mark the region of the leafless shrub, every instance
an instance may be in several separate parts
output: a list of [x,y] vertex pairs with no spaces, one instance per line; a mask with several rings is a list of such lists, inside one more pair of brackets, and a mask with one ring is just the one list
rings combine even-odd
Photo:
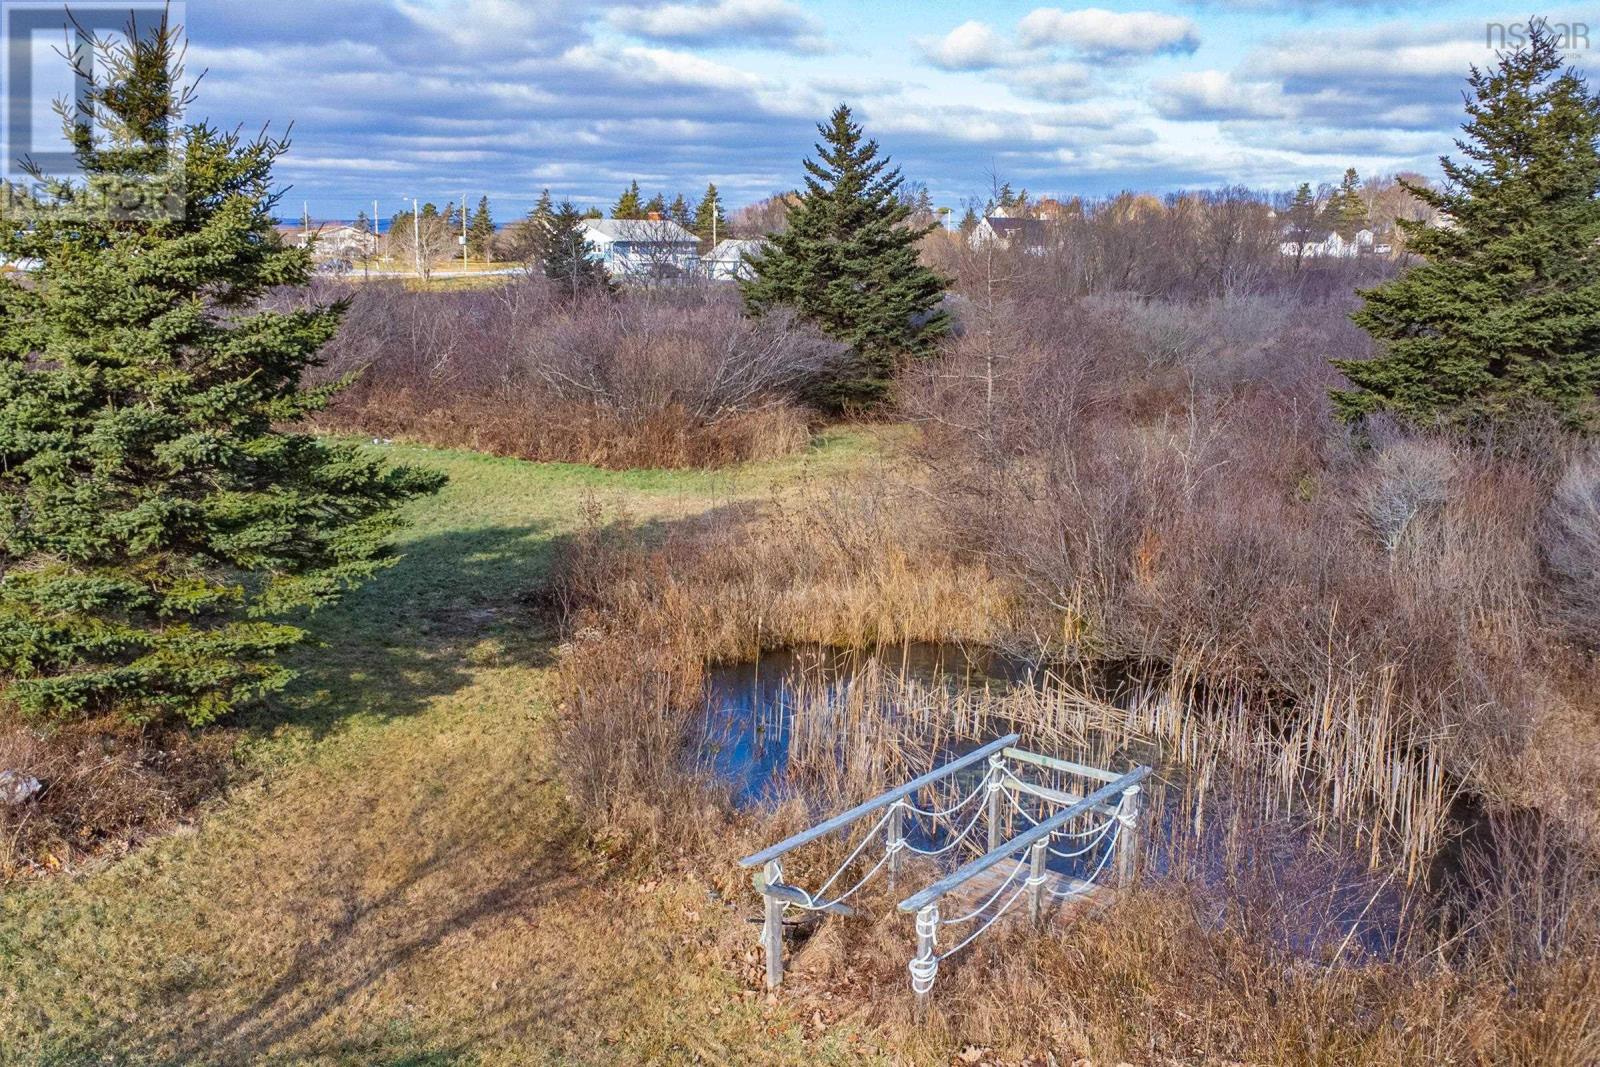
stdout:
[[1572,457],[1558,480],[1545,513],[1541,539],[1545,562],[1555,583],[1559,615],[1567,625],[1591,644],[1600,639],[1600,453],[1590,450]]
[[[1158,305],[1149,289],[1068,300],[1013,277],[991,290],[980,272],[959,303],[960,327],[943,358],[906,376],[900,400],[923,427],[915,491],[743,526],[644,555],[627,580],[600,583],[581,598],[583,623],[702,663],[801,640],[860,645],[918,635],[1009,642],[1084,668],[1114,664],[1124,676],[1165,680],[1179,691],[1137,713],[1189,755],[1237,751],[1248,791],[1289,790],[1300,826],[1319,828],[1338,862],[1436,891],[1440,921],[1387,963],[1338,957],[1311,965],[1281,950],[1282,892],[1252,877],[1244,846],[1223,900],[1177,878],[1116,907],[1140,908],[1140,922],[1091,916],[1066,939],[1004,936],[952,969],[936,1019],[919,1028],[931,1059],[956,1040],[1016,1040],[1018,1057],[1044,1047],[1110,1060],[1194,1049],[1251,1062],[1405,1062],[1419,1058],[1585,1063],[1600,1036],[1591,1008],[1600,920],[1592,907],[1600,833],[1592,797],[1600,780],[1600,729],[1589,662],[1550,632],[1550,612],[1591,615],[1598,464],[1550,469],[1568,444],[1553,436],[1479,444],[1382,426],[1357,439],[1330,416],[1328,356],[1359,354],[1366,341],[1348,325],[1349,294],[1322,301],[1262,283],[1241,267],[1223,296]],[[901,987],[906,933],[883,924],[848,934],[852,958]],[[1453,862],[1463,809],[1504,824],[1479,861],[1501,877],[1440,878]],[[1110,985],[1160,992],[1085,1008],[1068,1034],[1058,1025],[1061,990],[1081,987],[1080,1004]],[[939,583],[955,572],[981,593],[955,611]],[[909,1007],[874,992],[892,1028]],[[843,794],[873,777],[863,770],[832,788]],[[1050,709],[1038,721],[1071,722],[1075,713]]]
[[327,424],[382,436],[409,436],[444,445],[464,445],[504,454],[622,466],[715,465],[782,454],[806,443],[806,415],[795,399],[839,358],[843,349],[786,313],[747,319],[731,295],[684,289],[650,291],[577,302],[559,300],[538,280],[525,279],[491,289],[431,293],[384,285],[356,287],[344,328],[326,352],[325,376],[359,375],[356,385],[340,395]]
[[1381,450],[1374,464],[1370,477],[1362,487],[1360,497],[1366,523],[1386,552],[1393,556],[1414,522],[1443,505],[1448,498],[1447,491],[1457,472],[1454,456],[1445,442],[1425,440],[1403,440]]

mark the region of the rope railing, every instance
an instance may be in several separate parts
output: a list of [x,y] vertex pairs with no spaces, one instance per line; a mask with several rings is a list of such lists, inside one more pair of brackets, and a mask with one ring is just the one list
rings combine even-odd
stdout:
[[845,859],[813,894],[793,884],[780,883],[804,899],[785,900],[785,906],[793,906],[808,911],[833,910],[865,885],[900,852],[910,852],[927,858],[943,855],[963,843],[985,814],[981,806],[957,836],[938,849],[924,849],[911,845],[903,833],[895,835],[887,844],[883,855],[854,886],[830,900],[818,900],[855,862],[868,845],[892,822],[897,811],[908,811],[937,818],[945,813],[958,811],[966,806],[976,797],[988,791],[996,777],[993,766],[961,800],[940,813],[930,813],[913,805],[904,797],[895,800]]
[[[1065,900],[1086,895],[1104,873],[1113,855],[1122,857],[1125,873],[1132,874],[1132,830],[1136,822],[1140,783],[1151,771],[1141,766],[1079,799],[1029,790],[1031,794],[1062,808],[1051,816],[1033,817],[1006,789],[1007,797],[1031,828],[904,901],[899,908],[914,913],[918,949],[907,965],[912,988],[921,1000],[932,991],[941,963],[967,947],[1027,897],[1030,914],[1036,921],[1041,917],[1044,899]],[[1007,876],[972,910],[951,920],[941,917],[940,902],[945,895],[1017,852],[1023,853]],[[1079,879],[1066,890],[1046,889],[1053,877],[1046,870],[1050,854],[1073,859],[1097,848],[1102,852],[1086,878]],[[1116,798],[1106,820],[1085,832],[1087,844],[1065,853],[1050,846],[1058,836],[1080,836],[1066,827],[1075,819],[1105,810],[1105,802]],[[940,931],[983,917],[981,924],[952,946],[939,952]],[[1125,832],[1129,830],[1124,847],[1117,847]],[[1025,870],[1029,877],[1016,884]]]
[[[1018,791],[1057,805],[1075,803],[1079,798],[1049,791],[1020,777],[1008,767],[1000,764],[1000,770],[1011,785]],[[1054,834],[1055,837],[1087,837],[1096,830],[1074,832],[1063,829]],[[1032,825],[1038,821],[1022,809],[1016,798],[1008,794],[1014,807]]]
[[[966,914],[953,918],[942,918],[936,901],[917,911],[915,921],[920,951],[907,963],[913,991],[923,997],[931,991],[941,963],[963,950],[997,922],[1029,891],[1043,892],[1050,879],[1033,857],[1025,855],[985,900]],[[1074,855],[1080,855],[1104,841],[1106,848],[1092,872],[1075,887],[1065,892],[1053,888],[1047,892],[1052,899],[1063,900],[1084,896],[1106,867],[1122,824],[1119,817],[1105,821],[1100,836],[1089,846]],[[1031,867],[1035,869],[982,924],[953,946],[936,954],[939,930],[971,921],[984,914],[1017,878]],[[1060,855],[1056,850],[1047,847],[1045,851]],[[1105,841],[1106,830],[1110,830],[1110,839]]]
[[[787,909],[855,914],[843,905],[886,869],[892,886],[904,856],[938,858],[971,843],[978,825],[988,822],[988,848],[950,874],[900,903],[900,909],[914,912],[919,949],[908,964],[913,989],[922,997],[932,990],[940,962],[963,950],[1027,897],[1032,918],[1040,918],[1044,899],[1063,900],[1085,895],[1105,870],[1113,854],[1120,855],[1124,874],[1131,874],[1132,850],[1122,840],[1135,824],[1139,784],[1150,768],[1137,768],[1121,776],[1006,747],[1018,739],[1012,734],[740,861],[745,866],[763,865],[755,881],[767,904],[763,932],[769,988],[782,983],[782,918]],[[875,812],[880,816],[814,892],[784,882],[781,860],[787,852]],[[1082,799],[1026,781],[1004,764],[1011,757],[1073,773],[1084,771],[1109,782]],[[1011,871],[970,912],[951,918],[941,918],[939,904],[945,894],[1021,850],[1022,854]],[[923,809],[915,803],[915,793],[987,758],[987,771],[953,803]],[[1055,877],[1046,867],[1051,856],[1070,861],[1089,854],[1102,848],[1090,874],[1066,891],[1046,888]],[[906,817],[929,819],[929,835],[943,830],[948,837],[939,847],[920,847],[907,838]],[[829,897],[829,892],[858,864],[868,847],[887,834],[880,856],[848,888]],[[1006,840],[1002,825],[1001,794],[1028,828]],[[938,952],[940,930],[975,922],[979,924],[950,948]],[[1052,814],[1033,814],[1020,802],[1024,794],[1059,809]],[[954,818],[980,797],[988,797],[957,830]],[[1086,829],[1074,829],[1071,824],[1096,813],[1107,817]],[[1063,838],[1083,842],[1071,851],[1052,846]]]

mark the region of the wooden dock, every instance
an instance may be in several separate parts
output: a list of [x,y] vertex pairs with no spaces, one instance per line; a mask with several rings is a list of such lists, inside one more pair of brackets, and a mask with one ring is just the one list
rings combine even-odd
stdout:
[[[1105,887],[1097,881],[1114,858],[1117,880],[1124,885],[1134,877],[1141,783],[1152,771],[1143,765],[1118,773],[1012,747],[1019,737],[1012,733],[741,860],[742,867],[755,868],[754,882],[764,901],[763,943],[769,988],[781,985],[784,911],[791,908],[814,914],[854,915],[845,902],[882,871],[892,884],[915,852],[957,866],[899,903],[899,910],[914,916],[918,950],[908,963],[912,988],[922,1000],[931,992],[940,961],[959,951],[1007,915],[1025,916],[1035,924],[1078,913],[1104,899]],[[784,882],[782,858],[791,851],[871,816],[877,819],[835,872],[813,892]],[[961,800],[936,812],[915,806],[918,791],[986,761],[986,772]],[[953,830],[951,815],[959,810],[966,821],[960,833],[931,851],[914,848],[906,836],[909,820],[924,817]],[[1084,879],[1048,869],[1050,857],[1095,856],[1093,871]],[[1029,770],[1054,774],[1053,785],[1023,777]],[[1023,796],[1054,810],[1029,812],[1018,803]],[[965,840],[983,822],[986,838]],[[982,853],[960,864],[961,848]],[[1078,831],[1070,828],[1095,820],[1101,821]],[[1020,832],[1012,812],[1027,825]],[[942,941],[940,926],[952,927]],[[867,851],[881,833],[881,845]]]
[[[1046,919],[1055,920],[1078,914],[1091,907],[1104,904],[1113,890],[1109,887],[1047,869],[1041,895],[1043,914]],[[1011,872],[1007,867],[993,867],[973,876],[943,898],[942,908],[951,915],[966,914],[992,898]],[[1008,896],[1019,888],[1020,878],[1013,881],[1004,893],[994,900],[994,906],[1004,904]],[[1026,915],[1021,910],[1012,914]]]

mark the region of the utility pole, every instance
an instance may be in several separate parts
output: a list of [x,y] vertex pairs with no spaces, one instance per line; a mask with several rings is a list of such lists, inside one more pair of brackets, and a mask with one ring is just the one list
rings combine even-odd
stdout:
[[420,236],[420,224],[418,199],[413,197],[414,256],[416,273],[420,280],[422,274],[422,254]]
[[468,254],[467,221],[467,210],[466,206],[468,194],[464,191],[461,207],[461,220],[462,228],[461,241],[463,253],[463,270],[469,269]]
[[379,199],[373,198],[373,237],[372,244],[369,254],[369,260],[377,256],[382,232],[379,211]]

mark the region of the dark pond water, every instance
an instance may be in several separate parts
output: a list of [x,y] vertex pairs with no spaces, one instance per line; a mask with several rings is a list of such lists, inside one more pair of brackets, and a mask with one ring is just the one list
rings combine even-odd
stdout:
[[[878,666],[903,679],[958,688],[1038,683],[1044,670],[1038,665],[985,650],[970,650],[954,645],[914,643],[865,652],[821,646],[773,651],[752,662],[717,667],[708,672],[706,688],[706,735],[702,751],[716,777],[732,785],[741,804],[754,804],[787,795],[794,721],[803,688],[810,695],[826,693],[830,704],[841,700],[867,669]],[[982,745],[991,737],[974,737],[945,743],[941,748],[947,760]]]
[[[1283,944],[1306,957],[1327,956],[1331,945],[1381,956],[1392,951],[1407,908],[1396,879],[1318,844],[1310,832],[1288,820],[1251,823],[1247,834],[1225,816],[1238,801],[1219,783],[1194,784],[1152,744],[1124,739],[1115,744],[1045,754],[1120,772],[1142,763],[1157,768],[1144,791],[1143,862],[1147,877],[1181,876],[1196,886],[1218,920],[1230,915],[1272,927]],[[814,646],[768,653],[757,661],[713,668],[707,676],[702,757],[709,770],[730,786],[738,803],[754,807],[797,795],[810,797],[819,818],[844,805],[808,777],[818,759],[814,745],[800,754],[806,740],[832,728],[841,739],[863,732],[861,692],[874,673],[961,695],[1051,684],[1047,665],[948,644],[891,645],[866,652]],[[978,722],[943,730],[888,700],[865,708],[906,738],[927,735],[916,764],[883,776],[886,784],[896,784],[1011,731],[1011,722]],[[907,821],[908,839],[915,848],[930,849],[944,845],[977,809],[977,803],[940,824],[922,818]],[[1050,869],[1071,877],[1086,878],[1108,859],[1106,847],[1096,846],[1075,857],[1051,856]],[[922,807],[940,807],[969,791],[985,773],[981,767],[962,773],[940,796],[911,798]],[[1065,782],[1029,770],[1023,774],[1037,783],[1081,794],[1099,783]],[[1031,817],[1040,818],[1055,809],[1025,795],[1018,801]],[[897,690],[879,685],[874,695]]]

